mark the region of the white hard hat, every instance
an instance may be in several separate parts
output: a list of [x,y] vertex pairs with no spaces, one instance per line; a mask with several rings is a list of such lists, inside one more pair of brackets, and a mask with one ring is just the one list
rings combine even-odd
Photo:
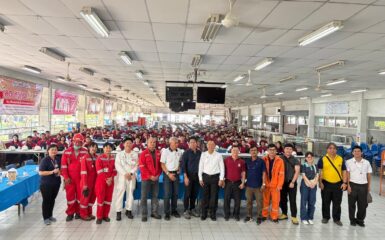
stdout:
[[38,151],[41,150],[41,147],[37,145],[37,146],[34,147],[34,150]]
[[24,145],[25,146],[22,146],[21,150],[25,151],[28,150],[28,146]]
[[12,151],[16,150],[16,147],[14,146],[10,146],[8,149]]

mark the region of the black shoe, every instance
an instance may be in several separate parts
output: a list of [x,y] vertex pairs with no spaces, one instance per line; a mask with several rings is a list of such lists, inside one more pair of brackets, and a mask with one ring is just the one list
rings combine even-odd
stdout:
[[267,220],[267,218],[266,217],[262,217],[261,220],[263,222]]
[[278,219],[273,219],[272,222],[277,223],[279,222]]
[[234,217],[236,221],[240,221],[240,217],[238,216],[236,216]]
[[96,224],[101,224],[102,223],[102,219],[97,219],[96,222]]
[[352,226],[356,226],[357,225],[355,221],[351,221],[350,224]]
[[170,214],[166,214],[164,219],[167,221],[171,220],[170,219]]
[[343,226],[342,222],[338,220],[337,220],[333,222],[335,223],[335,224],[339,226]]
[[175,212],[172,212],[172,216],[174,216],[176,218],[180,218],[181,216],[180,215],[177,211],[173,211]]
[[327,224],[329,220],[330,219],[327,219],[323,218],[322,221],[323,224]]
[[128,217],[126,218],[133,219],[132,211],[130,211],[126,210],[125,215]]
[[202,221],[206,220],[207,216],[206,215],[202,215],[201,218]]
[[249,217],[247,216],[244,220],[244,222],[247,222],[251,221],[251,217]]
[[357,225],[361,227],[365,227],[365,224],[362,222],[357,222]]
[[151,216],[152,218],[157,219],[161,219],[161,215],[160,215],[157,213],[152,213]]
[[69,222],[73,220],[74,216],[72,215],[68,215],[66,218],[66,222]]
[[142,216],[142,222],[147,222],[147,216]]
[[260,225],[262,221],[262,219],[261,218],[257,218],[256,222],[258,226],[259,225]]
[[116,219],[117,221],[121,221],[121,212],[117,212]]
[[225,216],[224,220],[225,218],[225,221],[229,221],[229,216]]
[[216,221],[217,220],[215,215],[213,215],[210,217],[212,221]]
[[75,219],[80,219],[82,217],[78,214],[75,214]]
[[108,217],[106,217],[102,219],[106,222],[110,222],[110,218]]

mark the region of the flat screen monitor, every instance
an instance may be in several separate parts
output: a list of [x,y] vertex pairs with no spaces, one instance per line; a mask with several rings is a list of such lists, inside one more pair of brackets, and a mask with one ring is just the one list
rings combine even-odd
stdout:
[[226,88],[216,87],[198,87],[197,92],[197,102],[200,103],[219,104],[224,104],[225,102],[225,98]]
[[167,86],[166,89],[166,100],[167,102],[186,101],[192,101],[193,99],[193,88],[191,87],[173,87]]

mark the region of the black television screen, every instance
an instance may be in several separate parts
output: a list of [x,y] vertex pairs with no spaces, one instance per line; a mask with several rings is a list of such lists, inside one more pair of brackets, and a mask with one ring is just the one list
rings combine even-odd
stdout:
[[173,87],[167,86],[166,89],[166,100],[167,102],[186,101],[192,101],[193,99],[193,88],[191,87]]
[[197,92],[197,102],[200,103],[220,104],[224,104],[225,102],[225,98],[226,88],[214,87],[198,87]]

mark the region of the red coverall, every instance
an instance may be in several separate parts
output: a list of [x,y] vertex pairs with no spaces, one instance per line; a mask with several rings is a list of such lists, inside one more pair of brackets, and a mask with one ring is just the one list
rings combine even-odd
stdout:
[[79,204],[82,191],[80,184],[80,165],[81,159],[84,155],[88,154],[88,150],[82,147],[78,151],[78,156],[75,155],[75,150],[72,146],[63,152],[61,162],[61,173],[64,179],[64,180],[71,179],[70,183],[65,185],[66,194],[67,202],[67,209],[66,211],[67,215],[79,214]]
[[[96,163],[96,168],[97,176],[96,181],[95,190],[97,201],[97,219],[107,218],[109,214],[113,194],[114,186],[114,178],[117,174],[115,167],[115,160],[113,155],[107,156],[106,154],[102,154],[97,158]],[[110,186],[107,186],[106,179],[112,177],[112,182]]]
[[86,186],[88,187],[89,193],[87,197],[86,197],[82,194],[81,193],[80,202],[80,214],[81,218],[87,218],[88,216],[92,216],[92,208],[95,202],[96,197],[94,189],[95,188],[96,176],[96,169],[95,165],[96,157],[98,156],[91,156],[90,154],[86,154],[81,160],[81,178],[80,189],[83,190],[83,187]]

